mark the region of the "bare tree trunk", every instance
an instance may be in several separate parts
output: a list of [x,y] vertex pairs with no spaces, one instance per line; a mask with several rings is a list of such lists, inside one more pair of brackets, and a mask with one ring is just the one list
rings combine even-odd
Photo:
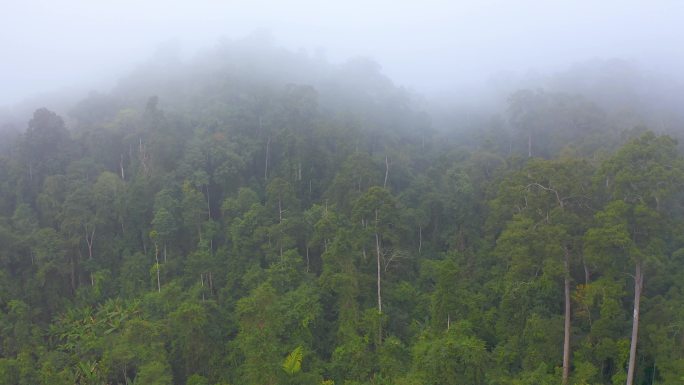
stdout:
[[309,252],[309,248],[310,247],[306,246],[306,262],[307,260],[306,267],[306,271],[308,274],[309,270],[310,262]]
[[[282,241],[283,234],[282,236],[282,225],[279,230],[280,234],[280,238],[278,242],[279,244],[279,254],[282,261],[283,254]],[[283,214],[282,205],[282,201],[280,198],[278,201],[279,222],[281,226],[283,222],[282,212]]]
[[120,167],[121,179],[124,180],[125,180],[124,166],[123,163],[123,152],[120,157]]
[[[377,232],[375,233],[376,243],[377,277],[377,289],[378,311],[380,317],[382,313],[381,285],[381,250],[379,236]],[[380,346],[382,342],[382,320],[379,316],[378,323],[378,346]],[[377,210],[376,212],[376,219],[377,217]]]
[[266,181],[268,178],[268,168],[269,156],[270,148],[271,138],[270,135],[267,139],[266,148],[265,165],[264,178]]
[[388,179],[389,169],[389,164],[387,154],[386,156],[385,162],[386,168],[386,170],[384,180],[383,188],[386,188],[387,183]]
[[208,219],[211,219],[212,217],[211,207],[210,202],[210,189],[209,182],[207,182],[206,188],[207,206]]
[[565,252],[564,264],[565,270],[564,286],[565,302],[564,338],[563,355],[563,361],[562,384],[566,385],[568,382],[570,366],[570,353],[571,321],[571,309],[569,265],[569,258],[567,248]]
[[382,313],[381,288],[381,250],[380,239],[379,235],[377,231],[378,227],[378,211],[376,208],[375,213],[375,223],[376,229],[375,233],[376,247],[377,276],[377,289],[378,313]]
[[419,245],[418,250],[419,254],[421,254],[422,244],[422,226],[419,226]]
[[158,292],[160,292],[160,273],[159,258],[159,254],[158,245],[155,241],[155,251],[156,271],[158,288]]
[[629,362],[626,385],[633,385],[636,361],[636,354],[638,334],[640,303],[643,281],[643,275],[641,269],[641,263],[637,261],[636,265],[634,281],[634,298],[633,321],[631,339]]
[[[377,278],[377,293],[378,309],[378,313],[381,317],[382,311],[381,283],[381,245],[380,236],[378,232],[377,233],[379,223],[378,222],[378,211],[376,208],[375,213],[375,223],[376,229],[375,233],[376,247]],[[379,316],[378,323],[378,347],[382,342],[382,320]]]
[[[92,260],[93,256],[93,245],[94,241],[95,227],[93,227],[93,231],[89,234],[87,226],[84,226],[85,234],[85,239],[87,244],[88,250],[89,260]],[[91,284],[91,286],[94,286],[94,277],[92,271],[90,274]]]
[[530,133],[528,133],[528,157],[532,157],[532,134]]
[[88,232],[87,226],[84,226],[85,234],[85,238],[88,248],[89,255],[89,259],[93,259],[93,247],[95,231],[95,227],[93,227],[92,232]]
[[278,201],[278,206],[279,220],[279,224],[282,224],[283,219],[282,214],[283,213],[282,206],[282,201],[280,198]]
[[377,271],[377,291],[378,309],[379,313],[382,313],[381,287],[381,251],[379,237],[378,233],[376,231],[375,235],[376,241],[376,249]]
[[[204,275],[202,272],[200,275],[201,283],[201,287],[204,288]],[[202,292],[202,300],[205,301],[205,294],[203,289]]]
[[588,284],[590,280],[590,275],[591,275],[589,270],[584,260],[583,261],[583,265],[585,277],[585,285],[589,285]]

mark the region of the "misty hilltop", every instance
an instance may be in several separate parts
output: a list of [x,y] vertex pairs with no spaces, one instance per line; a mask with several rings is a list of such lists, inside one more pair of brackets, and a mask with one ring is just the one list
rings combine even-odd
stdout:
[[634,0],[596,2],[587,0],[547,2],[537,0],[468,2],[464,1],[426,0],[419,2],[398,2],[389,0],[329,2],[306,0],[263,0],[219,2],[208,0],[162,2],[149,0],[142,4],[133,0],[94,3],[86,0],[63,0],[59,1],[25,0],[6,4],[0,16],[0,44],[3,48],[3,59],[0,63],[0,105],[14,104],[30,96],[67,87],[72,89],[109,88],[124,72],[154,52],[161,41],[179,45],[181,57],[187,58],[214,45],[217,37],[238,38],[259,30],[270,30],[282,45],[292,51],[304,50],[338,63],[355,56],[371,57],[383,65],[387,74],[397,82],[425,94],[481,84],[493,74],[501,72],[525,73],[530,70],[543,73],[559,72],[569,65],[595,58],[609,59],[618,57],[682,80],[680,69],[684,63],[684,53],[678,48],[684,45],[681,23],[684,6],[677,0],[663,0],[653,5]]

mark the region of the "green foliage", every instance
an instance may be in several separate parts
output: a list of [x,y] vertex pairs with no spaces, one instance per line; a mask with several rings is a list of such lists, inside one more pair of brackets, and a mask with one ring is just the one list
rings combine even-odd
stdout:
[[135,385],[141,384],[154,385],[169,385],[173,384],[169,366],[159,362],[152,362],[147,364],[142,365],[133,383]]
[[[134,73],[109,95],[92,95],[76,106],[67,121],[47,109],[36,110],[23,135],[10,142],[0,154],[0,383],[27,385],[44,384],[243,384],[248,385],[417,384],[557,384],[562,381],[564,332],[569,332],[569,385],[624,384],[629,360],[637,268],[646,277],[642,294],[635,384],[677,384],[684,369],[684,212],[682,188],[684,173],[681,151],[674,139],[639,129],[618,135],[624,121],[586,98],[552,91],[514,92],[502,117],[432,118],[410,94],[385,79],[374,64],[360,59],[339,67],[272,47],[254,51],[232,42],[168,76]],[[434,130],[442,119],[458,129]],[[271,62],[279,65],[278,73],[265,73]]]
[[303,357],[303,350],[302,346],[297,346],[292,352],[288,354],[284,361],[282,365],[283,370],[290,375],[293,375],[299,372],[301,368]]
[[485,372],[488,362],[488,355],[483,341],[473,335],[471,327],[468,323],[462,322],[453,325],[446,331],[432,337],[425,335],[415,344],[413,355],[415,368],[423,384],[440,384],[461,382],[471,384],[485,384]]

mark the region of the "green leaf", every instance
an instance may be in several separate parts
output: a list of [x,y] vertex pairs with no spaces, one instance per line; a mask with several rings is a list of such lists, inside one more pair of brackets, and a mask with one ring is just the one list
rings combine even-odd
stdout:
[[303,357],[303,350],[302,346],[298,346],[288,355],[284,361],[282,366],[284,371],[289,374],[293,375],[297,373],[301,370],[301,365]]

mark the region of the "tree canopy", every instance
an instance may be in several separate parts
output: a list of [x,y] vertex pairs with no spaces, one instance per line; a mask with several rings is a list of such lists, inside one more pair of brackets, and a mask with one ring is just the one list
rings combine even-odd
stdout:
[[676,138],[628,124],[588,96],[538,90],[519,90],[511,95],[502,116],[465,122],[446,119],[447,130],[436,128],[418,99],[383,76],[376,64],[360,59],[339,67],[272,47],[252,52],[237,43],[227,44],[195,62],[160,73],[143,66],[106,95],[92,94],[62,117],[46,108],[37,109],[22,134],[0,153],[0,384],[185,384],[190,385],[359,384],[520,384],[680,384],[684,379],[684,212],[683,208],[684,159]]

